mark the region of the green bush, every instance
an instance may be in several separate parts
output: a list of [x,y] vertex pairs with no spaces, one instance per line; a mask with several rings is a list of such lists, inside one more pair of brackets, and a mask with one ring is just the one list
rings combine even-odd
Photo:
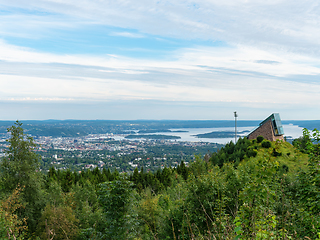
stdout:
[[289,167],[285,164],[284,163],[281,167],[281,171],[285,172],[286,174],[289,170]]
[[271,146],[271,142],[268,140],[264,140],[264,142],[263,140],[261,144],[262,146],[262,147],[266,148],[270,148]]
[[257,137],[257,143],[261,143],[264,139],[264,137],[260,135],[260,136]]
[[250,157],[256,157],[257,153],[259,153],[255,150],[251,149],[247,152],[247,156]]
[[274,148],[273,149],[272,155],[276,157],[283,155],[281,154],[283,153],[279,152]]

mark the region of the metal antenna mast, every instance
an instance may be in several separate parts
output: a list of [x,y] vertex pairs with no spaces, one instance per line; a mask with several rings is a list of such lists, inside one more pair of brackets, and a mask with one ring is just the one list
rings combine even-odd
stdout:
[[237,141],[237,118],[238,116],[236,111],[234,112],[235,122],[235,145]]

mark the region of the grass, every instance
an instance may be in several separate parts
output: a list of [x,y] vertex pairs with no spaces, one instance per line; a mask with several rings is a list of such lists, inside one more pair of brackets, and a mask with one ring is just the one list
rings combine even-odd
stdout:
[[[307,169],[308,159],[309,158],[307,154],[302,153],[289,143],[287,142],[277,141],[279,142],[271,142],[271,147],[269,148],[263,148],[260,143],[253,143],[252,147],[255,148],[258,152],[257,156],[254,158],[258,158],[263,157],[267,154],[271,157],[270,158],[279,162],[280,166],[286,165],[289,169],[289,174],[298,172],[300,169],[305,170]],[[280,155],[282,156],[273,156],[273,149],[277,150],[275,151],[282,154]]]

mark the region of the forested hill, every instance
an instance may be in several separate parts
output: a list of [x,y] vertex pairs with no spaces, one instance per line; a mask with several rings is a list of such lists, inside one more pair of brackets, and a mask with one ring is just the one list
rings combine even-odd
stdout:
[[[128,134],[133,130],[140,130],[150,132],[157,130],[164,132],[172,128],[211,128],[234,127],[234,120],[126,120],[128,121],[120,120],[56,120],[34,121],[30,120],[28,121],[24,121],[24,125],[25,132],[34,136],[73,137],[84,136],[90,134],[99,134],[110,133],[119,134],[124,133]],[[320,129],[320,120],[301,121],[293,120],[287,121],[282,121],[283,124],[292,124],[312,130],[312,129],[316,128]],[[261,121],[253,120],[252,121],[238,120],[236,125],[239,127],[249,127],[258,126]],[[14,124],[14,121],[0,121],[0,133],[6,133],[7,128]]]
[[20,125],[16,123],[10,130],[12,134],[7,155],[0,163],[1,196],[0,209],[0,235],[2,239],[318,239],[320,230],[320,171],[319,167],[320,155],[320,144],[314,140],[320,140],[320,134],[316,131],[311,134],[305,131],[303,137],[295,141],[293,146],[286,142],[271,142],[259,137],[255,140],[239,139],[236,145],[231,142],[212,155],[202,158],[196,156],[196,161],[187,166],[182,161],[177,168],[165,168],[154,173],[138,169],[129,174],[97,169],[79,172],[61,171],[51,168],[49,172],[43,173],[38,171],[38,157],[33,151],[33,138],[26,138]]
[[[34,136],[47,136],[60,137],[58,136],[71,137],[84,136],[90,134],[97,134],[112,133],[116,134],[129,133],[133,130],[140,130],[144,131],[151,130],[159,130],[162,132],[167,131],[171,128],[203,128],[234,127],[234,121],[214,120],[186,120],[182,121],[178,120],[130,120],[126,121],[122,120],[47,120],[45,121],[24,121],[24,125],[25,132]],[[15,122],[5,121],[0,121],[0,133],[6,133],[6,129],[11,126]],[[239,121],[237,126],[254,126],[258,124],[258,121]]]

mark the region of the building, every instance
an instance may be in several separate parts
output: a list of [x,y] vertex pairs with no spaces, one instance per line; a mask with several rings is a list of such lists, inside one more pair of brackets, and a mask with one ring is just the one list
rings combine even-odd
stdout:
[[247,138],[250,139],[255,139],[259,136],[261,135],[262,136],[266,139],[270,141],[273,141],[280,140],[284,141],[284,136],[283,138],[284,133],[279,113],[273,113],[267,118],[259,124],[259,126],[250,133],[248,134]]

